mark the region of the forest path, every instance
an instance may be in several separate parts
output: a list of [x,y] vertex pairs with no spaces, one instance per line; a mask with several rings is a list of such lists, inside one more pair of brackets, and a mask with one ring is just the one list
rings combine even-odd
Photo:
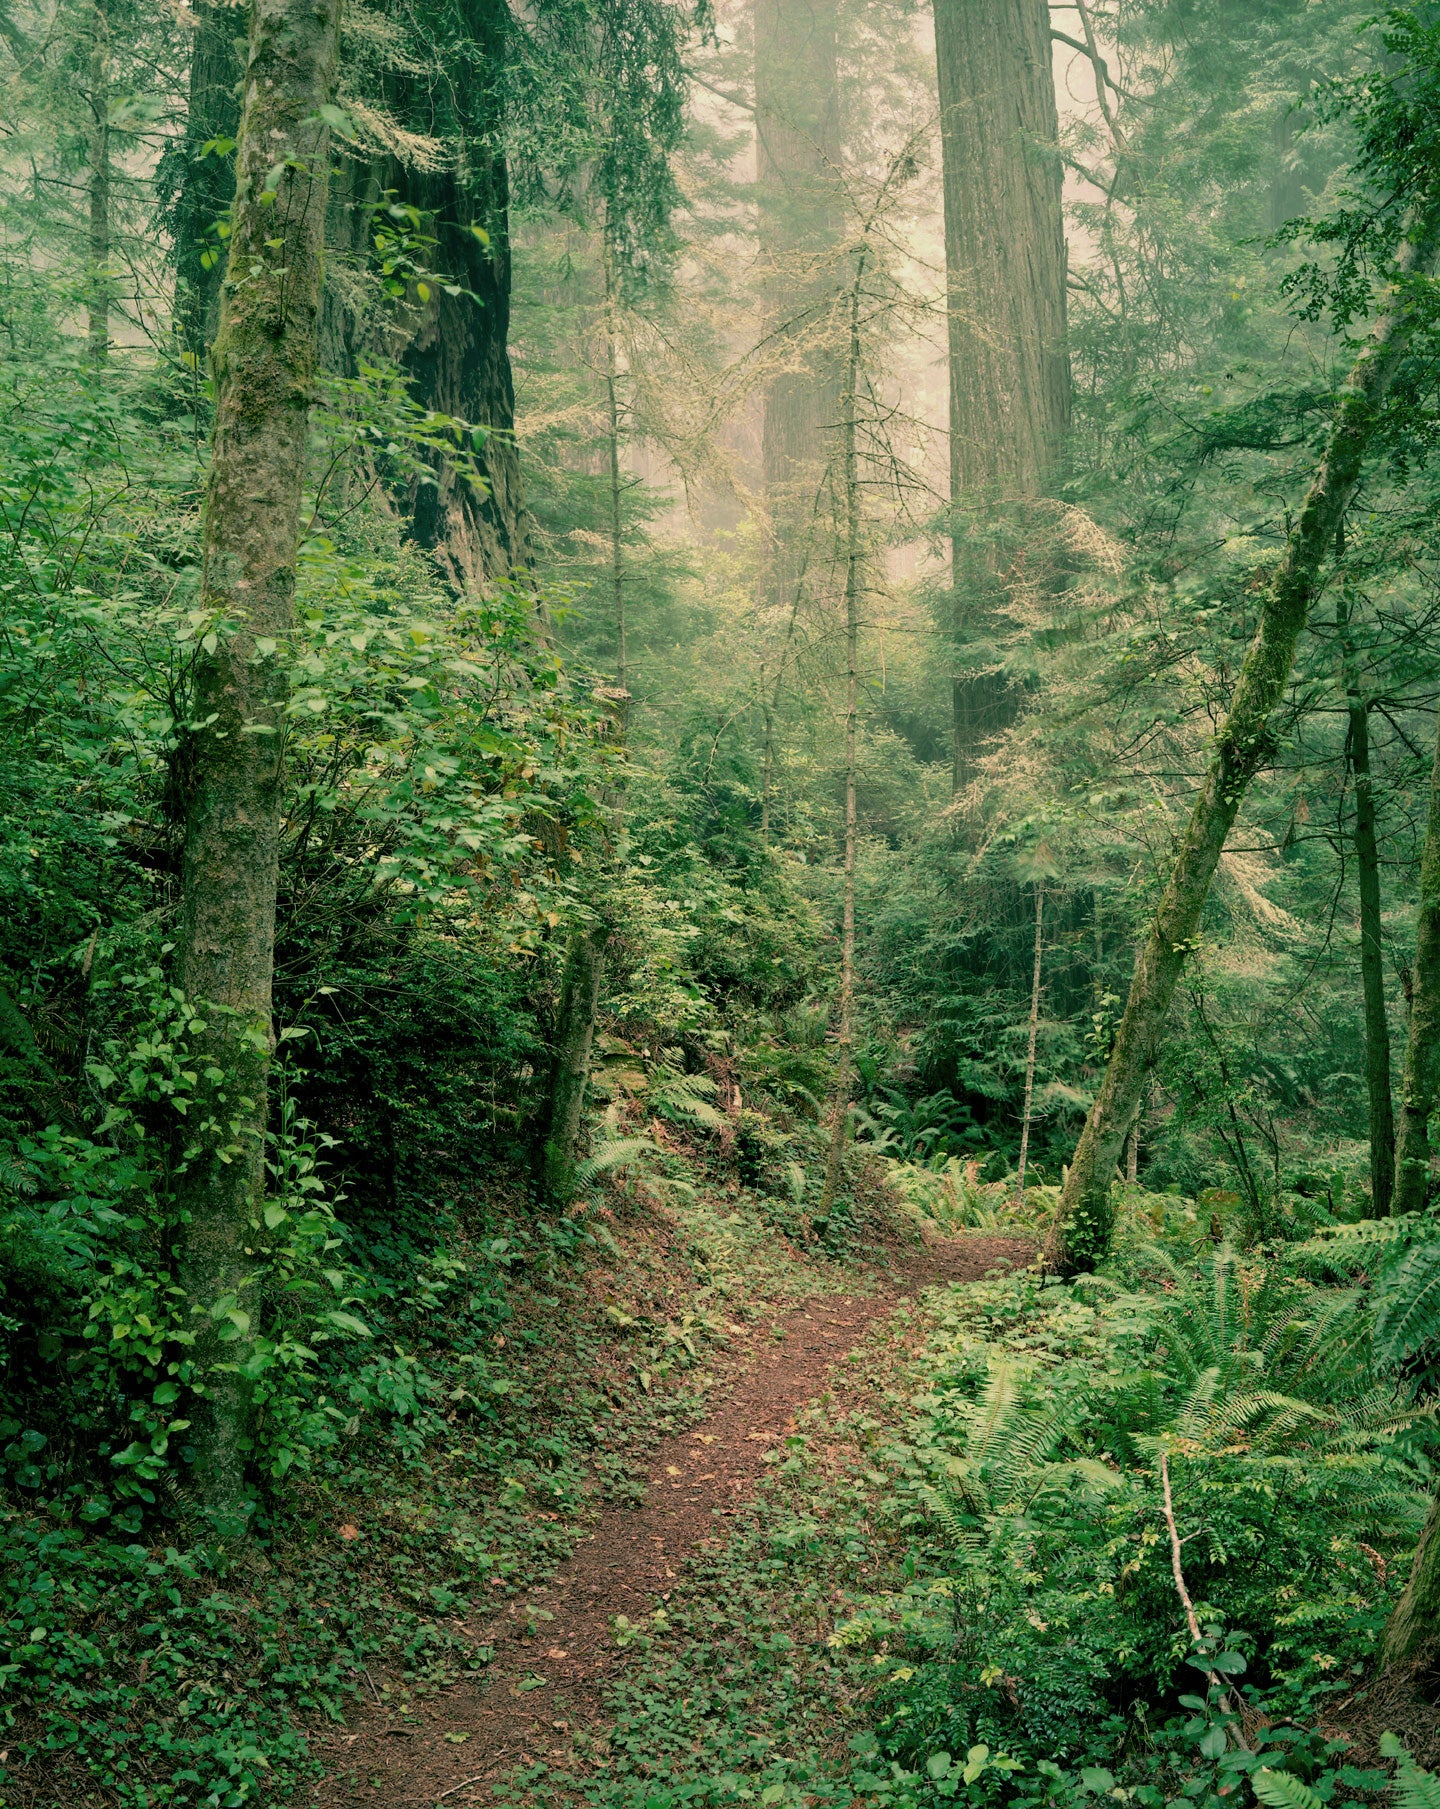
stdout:
[[[328,1771],[309,1800],[313,1809],[434,1809],[471,1809],[487,1800],[491,1785],[515,1766],[563,1754],[573,1733],[603,1720],[605,1687],[626,1656],[615,1644],[614,1617],[641,1622],[678,1578],[684,1561],[706,1538],[721,1537],[764,1473],[764,1457],[792,1430],[796,1412],[823,1390],[828,1371],[905,1298],[932,1282],[978,1280],[999,1264],[1028,1261],[1032,1246],[1019,1239],[974,1235],[935,1241],[895,1259],[876,1292],[814,1297],[752,1332],[719,1387],[729,1389],[706,1420],[655,1448],[641,1505],[606,1504],[569,1561],[545,1585],[531,1589],[475,1637],[496,1652],[482,1679],[458,1685],[425,1702],[367,1703],[354,1723],[316,1741]],[[526,1605],[549,1613],[530,1635]]]

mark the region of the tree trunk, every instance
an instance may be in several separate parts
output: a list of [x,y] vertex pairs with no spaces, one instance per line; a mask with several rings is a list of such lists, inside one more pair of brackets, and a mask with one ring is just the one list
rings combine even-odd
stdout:
[[1440,734],[1438,730],[1431,778],[1427,827],[1422,859],[1408,1037],[1402,1077],[1400,1121],[1396,1158],[1394,1208],[1399,1214],[1423,1211],[1429,1194],[1431,1163],[1429,1121],[1440,1095]]
[[237,1371],[253,1347],[257,1238],[264,1193],[275,908],[282,806],[281,774],[307,425],[315,365],[329,143],[318,113],[332,101],[341,0],[253,0],[230,256],[214,350],[216,425],[206,497],[201,605],[208,628],[197,647],[191,715],[199,724],[184,751],[185,836],[175,978],[205,1024],[194,1052],[195,1067],[219,1071],[205,1110],[194,1113],[176,1188],[182,1240],[179,1271],[196,1335],[195,1485],[203,1504],[233,1524],[242,1519],[249,1388]]
[[766,668],[762,657],[758,681],[758,689],[762,713],[763,731],[762,780],[760,832],[762,847],[768,850],[771,830],[771,802],[775,752],[774,743],[774,714],[766,687]]
[[612,616],[615,637],[616,683],[620,692],[619,711],[622,734],[628,723],[629,688],[622,499],[621,445],[622,415],[619,384],[618,300],[609,245],[605,247],[605,304],[604,317],[606,373],[609,528],[610,533]]
[[1405,1588],[1386,1626],[1381,1661],[1386,1672],[1415,1672],[1432,1668],[1440,1647],[1440,1493],[1433,1496]]
[[[391,118],[419,135],[443,137],[454,159],[437,170],[391,157],[374,168],[378,188],[420,212],[422,233],[435,239],[424,254],[437,274],[427,301],[412,297],[414,330],[401,359],[415,398],[426,408],[484,430],[476,453],[485,488],[479,492],[450,459],[435,459],[435,483],[416,486],[408,501],[415,541],[436,554],[456,588],[480,587],[528,566],[528,537],[514,434],[514,386],[509,350],[511,271],[509,170],[502,146],[511,19],[503,0],[463,0],[452,27],[462,35],[449,84],[399,70],[387,80],[383,98]],[[444,55],[439,42],[427,42],[426,55]]]
[[857,403],[860,372],[860,308],[867,256],[861,247],[849,298],[849,340],[840,402],[841,504],[843,511],[843,552],[846,655],[845,776],[845,817],[842,893],[842,935],[840,982],[837,1006],[837,1065],[831,1104],[831,1131],[826,1171],[817,1218],[823,1223],[829,1219],[840,1184],[853,1069],[854,1017],[855,879],[857,836],[856,780],[858,725],[858,644],[862,552],[859,477],[857,462]]
[[[1150,931],[1139,953],[1126,1007],[1108,1066],[1069,1168],[1059,1214],[1046,1248],[1046,1261],[1063,1273],[1091,1267],[1108,1249],[1111,1224],[1110,1185],[1120,1146],[1137,1106],[1178,979],[1196,940],[1211,879],[1249,782],[1271,753],[1269,720],[1286,687],[1298,639],[1319,586],[1321,570],[1357,481],[1388,390],[1415,328],[1417,290],[1405,281],[1390,286],[1380,315],[1342,390],[1324,456],[1291,530],[1283,556],[1263,595],[1258,628],[1242,662],[1233,696]],[[1440,228],[1440,203],[1430,202],[1410,226],[1398,258],[1402,276],[1428,272],[1434,263]],[[1436,883],[1440,893],[1440,849],[1436,846]]]
[[589,1073],[592,1043],[604,970],[605,934],[599,927],[574,931],[568,944],[556,1019],[548,1118],[540,1155],[538,1179],[544,1200],[559,1207],[568,1204],[575,1191],[575,1155]]
[[1368,705],[1361,692],[1358,668],[1350,639],[1347,608],[1342,600],[1338,623],[1342,648],[1349,723],[1348,760],[1354,783],[1355,813],[1354,836],[1360,908],[1360,955],[1368,1089],[1372,1206],[1377,1217],[1390,1213],[1394,1190],[1395,1136],[1383,954],[1380,880],[1374,796],[1369,760]]
[[[1421,1212],[1429,1194],[1431,1158],[1429,1120],[1440,1092],[1440,733],[1437,729],[1421,875],[1409,1030],[1402,1082],[1400,1127],[1396,1158],[1394,1209],[1398,1213]],[[1386,1628],[1382,1657],[1385,1670],[1411,1672],[1431,1669],[1440,1653],[1440,1494],[1433,1495],[1406,1586]]]
[[111,236],[111,160],[109,134],[110,80],[110,33],[108,12],[104,4],[94,6],[92,21],[93,38],[89,71],[91,119],[88,152],[89,174],[89,257],[88,340],[91,357],[98,368],[107,360],[110,334],[109,317],[112,280],[110,272]]
[[[180,152],[179,188],[172,216],[176,278],[175,316],[178,330],[198,383],[218,325],[222,280],[225,270],[225,247],[217,229],[226,218],[235,195],[235,167],[222,145],[235,138],[239,127],[242,48],[237,42],[243,14],[223,0],[200,0],[195,8],[186,125]],[[206,154],[206,145],[218,147]]]
[[[527,533],[514,428],[514,385],[508,344],[511,286],[508,169],[502,155],[477,147],[468,170],[429,172],[392,167],[386,184],[419,209],[437,243],[429,254],[441,281],[431,284],[431,299],[419,307],[417,326],[401,360],[415,396],[426,408],[484,430],[477,453],[484,494],[449,460],[437,460],[434,484],[417,485],[409,501],[416,542],[437,554],[457,589],[474,588],[524,569],[528,562]],[[446,284],[462,291],[457,297],[446,294]]]
[[763,483],[770,540],[766,590],[772,607],[787,607],[814,564],[820,520],[818,497],[837,420],[841,358],[832,340],[831,311],[841,283],[830,263],[840,234],[840,135],[836,0],[754,0],[758,234],[765,322],[785,367],[771,378],[764,391],[761,442]]
[[1042,976],[1044,887],[1038,880],[1035,885],[1035,923],[1031,997],[1021,1139],[1017,1171],[1016,1205],[1023,1208],[1031,1123]]
[[1003,591],[993,547],[982,538],[997,503],[1044,496],[1061,468],[1070,408],[1070,369],[1065,346],[1066,266],[1049,18],[1046,0],[933,0],[941,126],[949,333],[950,462],[955,668],[953,687],[955,779],[958,788],[972,776],[977,752],[1002,721],[1003,696],[984,652]]

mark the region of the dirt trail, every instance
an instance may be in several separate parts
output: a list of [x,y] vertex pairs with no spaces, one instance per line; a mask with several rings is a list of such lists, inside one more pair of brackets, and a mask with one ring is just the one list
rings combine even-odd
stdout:
[[[600,1720],[607,1679],[623,1659],[611,1628],[616,1615],[638,1622],[671,1587],[689,1553],[745,1504],[764,1470],[763,1455],[786,1435],[798,1409],[822,1391],[828,1369],[855,1346],[870,1325],[919,1288],[940,1280],[976,1280],[1000,1263],[1028,1260],[1030,1245],[1006,1237],[971,1236],[932,1243],[896,1262],[881,1292],[816,1298],[777,1319],[783,1338],[757,1327],[738,1354],[725,1397],[703,1423],[660,1444],[652,1454],[644,1502],[638,1506],[606,1505],[577,1551],[546,1585],[530,1590],[477,1636],[476,1644],[494,1644],[496,1656],[479,1682],[457,1686],[402,1715],[400,1707],[369,1702],[349,1728],[324,1736],[321,1753],[329,1771],[310,1800],[315,1809],[347,1809],[362,1803],[377,1809],[467,1809],[486,1800],[490,1782],[518,1764],[562,1751],[572,1731]],[[534,1637],[527,1637],[525,1603],[549,1612]]]

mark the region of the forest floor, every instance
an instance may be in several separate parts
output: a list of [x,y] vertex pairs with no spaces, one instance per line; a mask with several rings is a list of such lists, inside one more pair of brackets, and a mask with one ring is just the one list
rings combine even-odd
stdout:
[[529,1589],[490,1623],[466,1628],[478,1647],[493,1647],[494,1656],[480,1681],[460,1683],[422,1701],[381,1673],[367,1676],[371,1696],[346,1726],[317,1735],[312,1749],[327,1771],[308,1799],[312,1809],[429,1809],[438,1804],[462,1809],[488,1802],[501,1780],[518,1768],[541,1763],[562,1774],[581,1768],[605,1719],[607,1691],[647,1648],[646,1627],[659,1622],[689,1558],[722,1540],[794,1430],[797,1414],[825,1390],[831,1369],[909,1298],[931,1283],[976,1281],[998,1266],[1026,1261],[1031,1247],[1014,1239],[975,1235],[931,1241],[919,1249],[897,1252],[879,1289],[813,1298],[745,1336],[730,1353],[713,1391],[717,1403],[703,1421],[663,1440],[652,1452],[643,1499],[637,1504],[604,1504],[578,1548],[546,1584]]

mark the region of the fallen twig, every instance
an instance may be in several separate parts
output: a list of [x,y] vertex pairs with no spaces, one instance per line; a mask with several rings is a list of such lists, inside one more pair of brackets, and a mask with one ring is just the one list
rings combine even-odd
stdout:
[[448,1788],[434,1799],[437,1803],[454,1794],[465,1787],[482,1782],[490,1773],[485,1772],[463,1780]]
[[1204,1662],[1204,1641],[1193,1603],[1185,1583],[1181,1560],[1182,1544],[1175,1519],[1167,1453],[1162,1451],[1160,1455],[1160,1471],[1163,1493],[1163,1511],[1170,1538],[1172,1573],[1176,1589],[1184,1610],[1192,1639],[1201,1655],[1200,1665],[1226,1710],[1236,1718],[1235,1738],[1242,1749],[1249,1749],[1240,1728],[1239,1709],[1228,1686],[1218,1672]]

